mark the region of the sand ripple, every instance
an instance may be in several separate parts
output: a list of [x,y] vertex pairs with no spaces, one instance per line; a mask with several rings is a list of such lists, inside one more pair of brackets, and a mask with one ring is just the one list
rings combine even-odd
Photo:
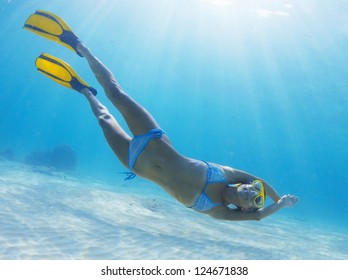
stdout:
[[28,166],[2,161],[0,165],[0,259],[348,259],[348,235],[342,231],[332,230],[325,230],[308,222],[291,220],[284,216],[277,215],[261,222],[243,222],[237,223],[217,221],[186,208],[169,198],[154,194],[125,192],[123,188],[106,186],[98,182],[93,182],[54,173],[34,171]]

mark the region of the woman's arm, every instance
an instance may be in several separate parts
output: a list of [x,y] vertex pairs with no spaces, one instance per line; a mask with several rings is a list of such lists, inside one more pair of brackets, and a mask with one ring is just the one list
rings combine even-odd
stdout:
[[268,184],[268,183],[261,179],[262,182],[264,186],[266,195],[270,197],[274,202],[278,202],[281,198],[274,188]]
[[298,201],[298,197],[291,195],[285,195],[276,202],[268,206],[261,208],[256,211],[250,212],[245,212],[235,209],[231,209],[226,206],[217,207],[210,212],[209,215],[217,219],[234,221],[253,220],[260,220],[266,217],[271,215],[281,209],[285,207],[291,207],[295,205]]
[[285,207],[292,207],[298,202],[298,198],[296,196],[292,195],[285,195],[282,197],[276,202],[268,206],[258,209],[257,212],[259,212],[260,218],[261,219],[262,219],[272,214]]
[[208,213],[207,214],[212,217],[221,220],[237,221],[256,220],[260,220],[261,218],[258,212],[259,211],[251,212],[244,212],[237,209],[233,209],[229,208],[228,207],[223,205],[224,206],[217,207],[213,209]]
[[276,202],[281,198],[274,188],[262,179],[255,176],[249,173],[239,170],[226,166],[221,166],[225,174],[227,180],[229,184],[234,184],[238,183],[249,184],[255,180],[261,180],[264,186],[267,197],[268,196],[275,202]]

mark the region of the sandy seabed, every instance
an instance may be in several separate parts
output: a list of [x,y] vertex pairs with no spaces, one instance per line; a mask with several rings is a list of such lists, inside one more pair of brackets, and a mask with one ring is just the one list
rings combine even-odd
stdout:
[[[216,259],[227,260],[231,259],[250,260],[329,259],[348,259],[348,234],[341,231],[327,230],[307,222],[294,220],[278,214],[259,222],[233,222],[219,221],[186,208],[175,201],[160,194],[140,193],[141,188],[146,188],[140,179],[137,193],[127,188],[121,178],[117,186],[109,186],[102,182],[85,178],[80,178],[39,168],[35,168],[18,163],[0,160],[0,260],[53,259],[82,259],[163,260],[189,260]],[[158,193],[163,191],[158,187]]]

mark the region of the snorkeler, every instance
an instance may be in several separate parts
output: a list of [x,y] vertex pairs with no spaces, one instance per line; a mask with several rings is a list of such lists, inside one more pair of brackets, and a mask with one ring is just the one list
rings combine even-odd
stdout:
[[[149,112],[125,93],[117,82],[114,76],[91,52],[79,39],[62,19],[55,15],[44,11],[37,11],[26,20],[24,28],[51,40],[55,41],[74,51],[80,56],[85,57],[96,78],[103,88],[108,98],[123,116],[134,137],[129,136],[122,128],[104,105],[100,103],[96,97],[97,92],[79,77],[69,65],[63,61],[45,53],[38,57],[36,61],[36,67],[42,73],[60,84],[78,91],[86,97],[110,147],[123,165],[129,168],[127,180],[138,175],[156,183],[182,204],[197,211],[218,219],[239,221],[244,220],[260,220],[285,207],[293,207],[299,199],[293,195],[286,195],[282,197],[268,184],[264,180],[242,171],[226,166],[189,158],[177,152],[171,144],[168,135],[163,131]],[[275,202],[265,207],[266,195]]]

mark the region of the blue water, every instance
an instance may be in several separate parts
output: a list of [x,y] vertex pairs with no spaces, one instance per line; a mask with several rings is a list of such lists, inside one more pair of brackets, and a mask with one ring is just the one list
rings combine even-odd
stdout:
[[[124,170],[107,145],[86,101],[77,93],[62,87],[36,72],[34,60],[42,52],[47,52],[69,62],[80,75],[99,91],[98,96],[125,128],[125,123],[107,100],[84,60],[61,46],[21,29],[27,17],[37,9],[49,10],[62,16],[85,43],[114,73],[124,90],[151,111],[171,139],[177,150],[188,156],[227,165],[247,171],[263,178],[275,187],[281,195],[291,193],[300,197],[300,202],[295,208],[282,210],[285,216],[315,223],[324,228],[327,224],[347,229],[348,199],[347,181],[348,97],[348,38],[348,1],[291,0],[285,1],[172,0],[124,1],[119,0],[29,1],[2,0],[0,6],[1,41],[0,150],[12,148],[19,162],[33,150],[50,149],[59,144],[69,144],[76,152],[78,160],[77,173],[119,184],[122,179],[117,172]],[[153,188],[153,192],[161,192],[160,188]]]

